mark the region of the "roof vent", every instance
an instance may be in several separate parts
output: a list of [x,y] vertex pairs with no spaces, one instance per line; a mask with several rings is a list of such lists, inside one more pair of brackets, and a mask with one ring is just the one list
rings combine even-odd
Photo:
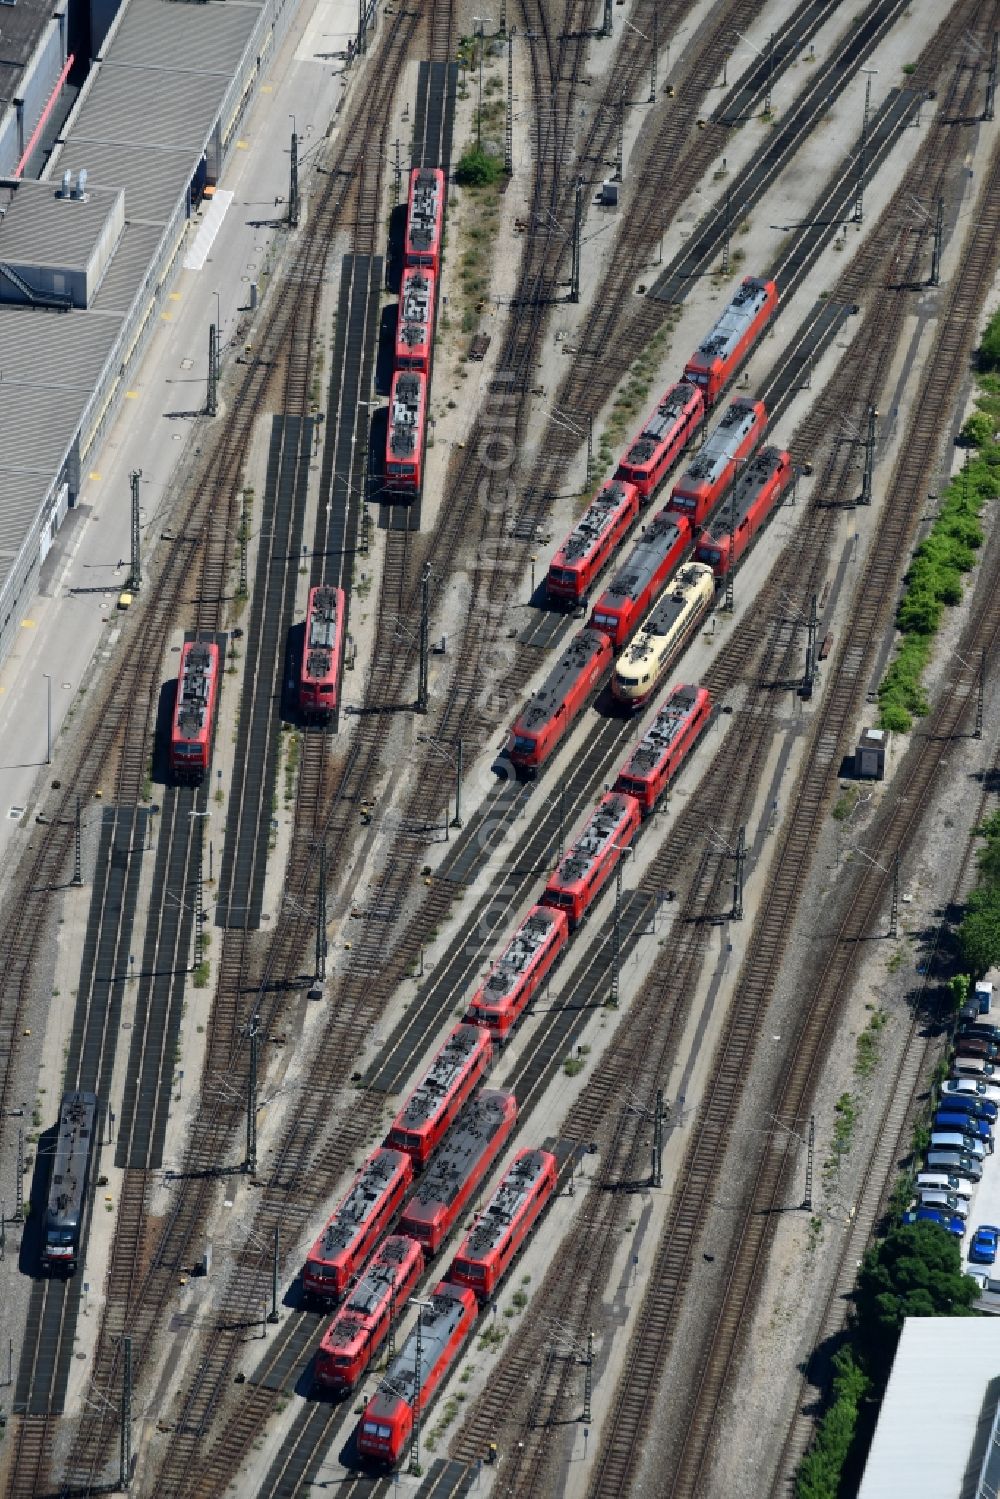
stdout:
[[63,198],[70,198],[72,191],[72,171],[68,169],[63,173],[62,185],[59,196]]

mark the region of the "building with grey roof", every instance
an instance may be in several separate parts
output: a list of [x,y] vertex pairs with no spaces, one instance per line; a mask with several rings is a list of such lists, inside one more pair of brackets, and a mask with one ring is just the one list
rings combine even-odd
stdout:
[[15,4],[0,4],[0,176],[13,176],[25,159],[36,131],[58,97],[68,71],[66,9],[56,12],[50,0],[16,0]]
[[[173,0],[126,0],[90,73],[42,183],[22,182],[0,186],[0,660],[8,653],[25,605],[37,586],[39,568],[133,377],[179,266],[202,189],[220,178],[247,108],[297,9],[298,0],[229,0],[190,5]],[[0,35],[7,9],[0,5]]]
[[883,1499],[902,1494],[909,1499],[975,1499],[996,1494],[1000,1488],[1000,1322],[996,1318],[907,1318],[904,1326],[859,1491],[859,1499]]

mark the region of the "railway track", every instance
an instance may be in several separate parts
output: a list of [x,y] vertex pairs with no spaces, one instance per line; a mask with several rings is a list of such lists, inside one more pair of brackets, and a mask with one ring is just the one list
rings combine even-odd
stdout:
[[[459,1450],[465,1455],[469,1455],[476,1450],[482,1451],[481,1443],[483,1436],[491,1433],[491,1422],[498,1425],[503,1404],[504,1394],[509,1393],[504,1380],[498,1401],[491,1401],[492,1415],[476,1424],[467,1442],[463,1436]],[[588,1127],[592,1124],[599,1126],[601,1110],[607,1105],[608,1101],[606,1097],[608,1076],[612,1079],[612,1094],[614,1087],[614,1079],[621,1075],[618,1071],[602,1067],[600,1075],[600,1085],[594,1090],[595,1098],[595,1106],[592,1112],[588,1110],[588,1117],[577,1121],[579,1128],[576,1138],[589,1138]],[[539,1460],[537,1450],[533,1442],[525,1442],[525,1450],[524,1468],[530,1468],[532,1462]],[[585,1267],[585,1262],[569,1259],[570,1269],[563,1284],[568,1286],[572,1278],[572,1269],[576,1268],[582,1272]],[[686,1225],[679,1223],[676,1215],[668,1241],[672,1241],[680,1230],[684,1229]],[[639,1374],[632,1384],[632,1388],[645,1390],[647,1386],[646,1381]],[[689,1242],[694,1217],[693,1210],[687,1223],[684,1243]],[[634,1180],[634,1174],[626,1165],[617,1179]],[[537,1365],[539,1355],[537,1344],[528,1354],[529,1361],[532,1357]],[[520,1464],[514,1476],[515,1486],[523,1475]],[[610,1487],[603,1492],[622,1491],[616,1488],[613,1476]],[[554,1313],[561,1320],[566,1305],[561,1304],[560,1309]],[[661,1008],[664,1002],[664,996],[661,992],[658,996],[658,1003]],[[802,587],[802,581],[801,576],[795,583],[796,591]],[[836,401],[836,383],[831,393],[831,399]],[[523,1380],[526,1365],[521,1364],[521,1376]],[[516,1390],[517,1383],[515,1379],[509,1388]],[[660,1076],[665,1075],[665,1070],[660,1070]],[[678,830],[678,836],[682,837],[682,830]],[[655,1281],[660,1284],[659,1274]],[[586,1322],[576,1324],[585,1326]],[[692,1195],[697,1198],[696,1190]],[[706,1158],[711,1160],[710,1153]],[[598,1487],[597,1492],[603,1491]],[[614,1172],[611,1178],[615,1179]],[[706,810],[702,805],[701,810]],[[766,613],[766,602],[764,608]],[[641,1069],[641,1058],[639,1064]]]

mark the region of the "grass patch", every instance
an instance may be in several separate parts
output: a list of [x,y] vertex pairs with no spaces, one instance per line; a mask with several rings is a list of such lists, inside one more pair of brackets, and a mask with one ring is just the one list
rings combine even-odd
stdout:
[[832,816],[839,821],[846,821],[850,816],[858,802],[860,795],[860,788],[855,785],[850,785],[844,790],[832,809]]
[[905,582],[905,589],[897,613],[897,626],[903,638],[879,688],[880,722],[883,729],[907,733],[915,720],[930,711],[922,680],[945,609],[959,604],[963,595],[962,576],[973,568],[985,535],[979,519],[985,503],[1000,490],[1000,445],[994,436],[1000,425],[1000,378],[993,372],[1000,368],[1000,311],[990,319],[978,351],[979,376],[975,410],[962,426],[961,440],[969,450],[963,469],[950,480],[944,492],[939,513],[927,538],[916,548]]
[[867,1026],[860,1034],[857,1041],[854,1068],[855,1075],[862,1080],[869,1078],[876,1068],[879,1052],[879,1039],[888,1019],[887,1011],[876,1009],[872,1013]]

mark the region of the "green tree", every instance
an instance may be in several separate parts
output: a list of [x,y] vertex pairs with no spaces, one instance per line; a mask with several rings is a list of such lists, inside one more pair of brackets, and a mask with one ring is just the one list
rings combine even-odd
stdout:
[[883,1384],[888,1376],[905,1317],[971,1315],[971,1305],[978,1295],[978,1286],[961,1270],[961,1253],[955,1238],[935,1223],[919,1223],[895,1227],[880,1244],[865,1254],[856,1290],[857,1341],[864,1365],[878,1383]]
[[979,350],[979,364],[981,369],[986,370],[1000,369],[1000,314],[994,314],[989,323],[982,339]]
[[971,981],[968,974],[960,973],[953,976],[949,983],[949,989],[954,1009],[957,1013],[967,1003],[970,990]]
[[960,441],[966,445],[972,447],[980,448],[990,441],[993,435],[993,422],[986,412],[979,411],[971,413],[963,424],[960,433]]
[[1000,963],[1000,889],[991,885],[982,885],[971,893],[958,934],[963,957],[973,975],[984,975],[988,969]]
[[860,1404],[868,1390],[870,1382],[856,1361],[848,1346],[839,1350],[834,1356],[833,1399],[819,1426],[814,1444],[803,1460],[797,1476],[797,1499],[837,1499],[843,1470],[855,1435]]

